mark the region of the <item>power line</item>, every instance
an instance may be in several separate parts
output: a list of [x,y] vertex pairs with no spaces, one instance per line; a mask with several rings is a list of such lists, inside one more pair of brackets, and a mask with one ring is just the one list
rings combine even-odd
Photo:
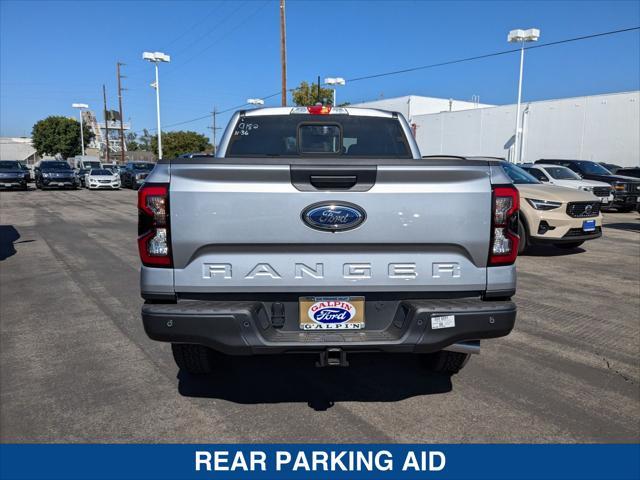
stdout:
[[[460,63],[482,59],[504,55],[520,51],[520,48],[516,48],[497,52],[459,59],[437,63],[393,71],[375,74],[349,79],[346,82],[354,82],[368,79],[400,74],[432,68]],[[632,31],[640,29],[640,27],[635,27],[605,32],[551,42],[525,47],[525,50],[529,50],[546,47],[583,40],[610,35]]]
[[[347,79],[347,83],[394,75],[455,64],[499,56],[519,52],[520,48],[501,51],[437,63],[381,73]],[[605,36],[640,30],[640,26],[587,35],[525,47],[525,50],[529,50],[542,48]],[[170,125],[166,125],[165,128],[169,128],[194,122],[211,117],[211,112],[200,117],[175,123]],[[217,115],[240,109],[249,104],[245,103],[219,111],[216,111]],[[281,94],[281,90],[277,92],[266,96],[258,97],[264,99],[268,99]],[[295,89],[290,89],[287,91],[292,91]]]
[[248,0],[244,0],[246,1],[237,4],[236,8],[226,15],[218,22],[207,30],[206,30],[204,34],[198,36],[190,43],[185,47],[177,51],[174,55],[178,55],[188,50],[200,41],[215,32],[225,23],[230,19],[248,3]]
[[[177,64],[178,67],[182,67],[185,65],[198,58],[204,53],[213,47],[217,45],[220,40],[227,35],[233,32],[253,17],[269,3],[269,0],[266,0],[255,10],[236,24],[229,30],[216,37],[214,41],[209,44],[208,46],[201,50],[196,54]],[[241,4],[232,14],[227,17],[228,19],[245,4]],[[212,32],[212,30],[205,35],[199,38],[203,38]],[[180,70],[173,70],[171,73],[179,71]]]
[[[195,28],[199,26],[215,12],[218,10],[219,6],[217,6],[212,9],[198,21],[193,24],[189,27],[184,29],[181,33],[163,46],[161,50],[166,51],[170,46],[175,44],[179,40],[185,37],[188,33],[193,32]],[[185,48],[179,49],[178,54],[186,50],[203,38],[210,34],[213,30],[208,30],[205,34],[198,37]],[[137,67],[130,69],[130,73],[140,73],[143,71],[143,67]],[[215,25],[213,28],[219,27],[229,17],[225,17],[222,21]],[[226,3],[229,0],[223,0],[222,4]],[[232,14],[236,12],[237,8]]]
[[198,27],[208,19],[212,14],[218,10],[220,6],[221,6],[227,2],[227,0],[223,0],[220,5],[217,5],[203,17],[198,21],[193,24],[188,28],[186,28],[183,32],[168,43],[163,46],[163,50],[166,51],[169,47],[173,45],[181,39],[185,37],[188,33],[192,32],[196,27]]

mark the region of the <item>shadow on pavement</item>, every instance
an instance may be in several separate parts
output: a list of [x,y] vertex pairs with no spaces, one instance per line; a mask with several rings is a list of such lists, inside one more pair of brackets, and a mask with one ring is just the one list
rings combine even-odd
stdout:
[[610,228],[615,229],[636,232],[640,232],[640,222],[633,223],[629,222],[623,222],[619,223],[613,223],[605,224],[604,227],[606,229]]
[[194,376],[182,371],[178,374],[180,394],[184,396],[220,399],[242,404],[303,402],[315,410],[322,411],[329,409],[337,402],[355,401],[360,402],[393,402],[416,396],[446,393],[452,390],[451,376],[429,372],[421,363],[417,355],[353,354],[348,357],[351,366],[345,368],[337,367],[315,368],[316,355],[284,355],[245,357],[226,357],[218,372],[207,376]]
[[17,230],[13,226],[5,225],[0,225],[0,262],[16,254],[16,251],[13,243],[21,237]]

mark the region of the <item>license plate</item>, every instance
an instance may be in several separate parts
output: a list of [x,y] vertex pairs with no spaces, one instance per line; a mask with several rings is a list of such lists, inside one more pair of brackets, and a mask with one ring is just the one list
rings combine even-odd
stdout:
[[299,319],[300,329],[305,330],[352,330],[363,329],[365,325],[365,301],[364,297],[358,296],[350,297],[347,296],[343,297],[299,297]]
[[590,232],[595,231],[596,227],[596,221],[594,220],[585,220],[584,222],[583,220],[583,225],[582,229],[586,232]]

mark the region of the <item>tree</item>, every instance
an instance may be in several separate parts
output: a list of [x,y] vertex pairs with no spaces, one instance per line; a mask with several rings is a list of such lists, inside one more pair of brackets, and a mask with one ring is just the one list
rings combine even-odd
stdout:
[[136,151],[141,149],[139,144],[137,140],[137,134],[134,132],[128,132],[125,137],[126,139],[126,147],[127,151]]
[[151,141],[152,137],[147,129],[143,129],[143,134],[139,137],[139,141],[140,149],[143,150],[150,151],[151,149]]
[[[45,119],[39,121],[33,126],[32,133],[32,139],[33,145],[40,156],[47,155],[53,156],[59,153],[64,159],[82,154],[80,135],[80,123],[74,119],[62,116],[50,116]],[[87,146],[93,137],[93,133],[89,129],[87,125],[83,125],[83,135],[85,146]]]
[[333,99],[333,93],[332,89],[320,87],[320,100],[317,94],[318,88],[317,84],[310,84],[303,80],[300,85],[292,91],[292,97],[295,104],[299,106],[310,106],[315,104],[319,101],[323,103],[323,104],[332,103]]
[[[172,132],[162,132],[162,138],[163,156],[166,158],[174,158],[182,154],[188,153],[199,152],[213,149],[207,137],[196,132],[190,131],[174,131]],[[158,154],[157,135],[151,138],[151,146],[154,153]]]

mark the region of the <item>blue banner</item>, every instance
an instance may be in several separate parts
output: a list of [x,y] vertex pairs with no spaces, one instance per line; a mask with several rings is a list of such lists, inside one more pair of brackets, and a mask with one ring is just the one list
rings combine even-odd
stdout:
[[452,445],[446,444],[422,445],[344,444],[340,445],[320,444],[301,445],[285,444],[253,445],[97,445],[38,444],[18,445],[0,445],[0,476],[1,480],[20,479],[155,479],[303,479],[473,479],[477,480],[556,479],[592,480],[601,479],[637,480],[640,476],[640,444],[623,445]]

